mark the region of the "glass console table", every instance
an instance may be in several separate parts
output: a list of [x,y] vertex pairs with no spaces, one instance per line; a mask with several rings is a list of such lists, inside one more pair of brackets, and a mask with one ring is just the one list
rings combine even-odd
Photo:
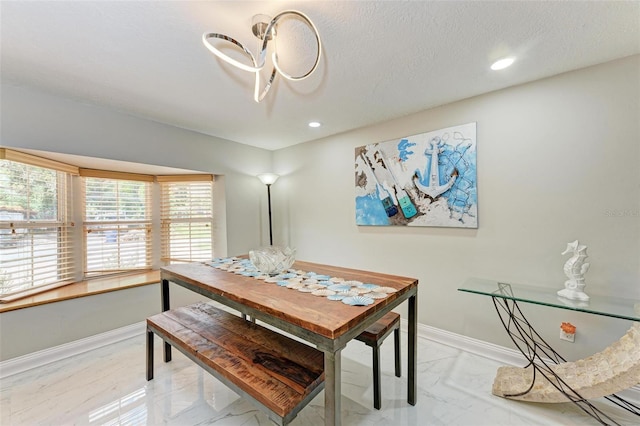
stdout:
[[[501,367],[493,384],[493,394],[507,398],[536,402],[571,402],[603,424],[619,424],[588,400],[602,397],[640,417],[640,407],[620,397],[616,393],[640,383],[640,300],[621,299],[593,296],[587,302],[571,300],[559,297],[553,289],[505,283],[486,279],[470,278],[457,290],[491,297],[502,324],[513,342],[529,363],[524,367]],[[528,303],[633,321],[632,327],[621,339],[601,352],[583,360],[568,362],[549,345],[535,330],[520,310],[518,302]]]

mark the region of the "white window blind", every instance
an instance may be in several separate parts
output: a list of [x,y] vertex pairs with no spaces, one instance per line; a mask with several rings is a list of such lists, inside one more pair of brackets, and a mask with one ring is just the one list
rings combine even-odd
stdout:
[[166,263],[205,261],[213,258],[213,235],[212,231],[213,223],[213,177],[209,175],[185,176],[158,176],[157,180],[161,187],[161,260]]
[[80,169],[83,183],[84,207],[84,220],[83,224],[85,243],[85,276],[89,277],[113,273],[151,269],[152,262],[151,243],[151,182],[154,178],[150,176]]
[[0,291],[1,301],[8,301],[52,287],[65,284],[73,280],[75,274],[73,248],[73,239],[71,175],[76,168],[37,157],[5,149],[0,149]]

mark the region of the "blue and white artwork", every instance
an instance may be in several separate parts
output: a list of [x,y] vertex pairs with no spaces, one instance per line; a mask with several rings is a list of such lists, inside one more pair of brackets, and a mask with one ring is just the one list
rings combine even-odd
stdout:
[[355,148],[356,225],[383,225],[477,228],[476,122]]

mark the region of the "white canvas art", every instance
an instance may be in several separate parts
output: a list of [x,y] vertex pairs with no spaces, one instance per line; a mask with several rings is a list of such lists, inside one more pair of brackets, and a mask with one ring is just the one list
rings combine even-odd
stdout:
[[355,151],[356,225],[384,225],[477,228],[476,139],[476,122],[359,147]]

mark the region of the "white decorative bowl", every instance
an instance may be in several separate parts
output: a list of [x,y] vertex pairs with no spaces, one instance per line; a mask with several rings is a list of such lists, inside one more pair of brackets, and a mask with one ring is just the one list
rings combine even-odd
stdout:
[[250,260],[257,270],[265,274],[272,275],[276,275],[289,269],[295,261],[296,250],[288,247],[283,248],[276,246],[268,246],[252,250],[249,253]]

